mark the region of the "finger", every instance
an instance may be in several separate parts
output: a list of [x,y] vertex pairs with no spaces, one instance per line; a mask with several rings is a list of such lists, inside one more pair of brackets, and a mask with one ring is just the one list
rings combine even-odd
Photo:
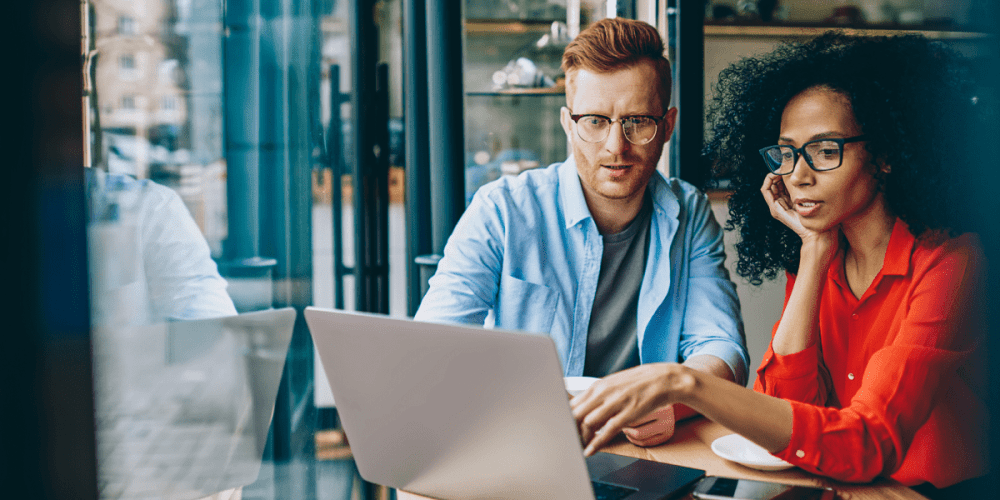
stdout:
[[785,187],[784,184],[784,177],[774,174],[768,174],[771,178],[771,185],[772,189],[776,194],[780,195],[784,194]]
[[602,406],[594,409],[584,416],[579,422],[579,426],[580,434],[583,439],[584,443],[588,443],[593,440],[598,433],[605,427],[612,416],[612,409]]
[[781,199],[783,191],[775,181],[777,177],[772,174],[768,174],[769,178],[761,190],[763,196],[768,206],[773,218],[779,218],[783,207],[776,202]]
[[601,398],[595,396],[593,386],[580,393],[570,399],[570,406],[575,418],[581,413],[588,413],[601,402]]
[[625,427],[622,431],[630,441],[634,442],[638,441],[642,441],[657,435],[662,434],[662,430],[647,426],[642,428],[629,427]]
[[626,428],[630,428],[639,429],[650,424],[654,423],[657,419],[655,415],[650,414],[641,418],[636,421],[629,424]]
[[769,198],[773,198],[773,184],[774,180],[772,175],[769,173],[761,187],[760,191],[764,195],[765,199]]
[[599,449],[603,447],[621,431],[624,425],[624,420],[621,415],[617,415],[606,422],[595,434],[584,451],[585,456],[591,456]]
[[639,426],[629,426],[624,428],[623,431],[629,437],[640,440],[645,439],[654,435],[661,434],[670,427],[667,423],[659,420],[655,420]]

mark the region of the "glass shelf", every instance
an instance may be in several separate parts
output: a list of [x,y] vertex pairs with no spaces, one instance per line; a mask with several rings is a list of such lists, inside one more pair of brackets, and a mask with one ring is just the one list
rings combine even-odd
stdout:
[[704,26],[704,33],[706,37],[752,37],[769,38],[814,37],[830,31],[840,31],[851,36],[887,36],[909,34],[920,34],[928,38],[937,39],[976,39],[992,37],[989,34],[952,28],[947,30],[934,29],[933,26],[924,26],[893,24],[854,26],[838,26],[825,24],[771,24],[726,22],[728,23],[706,22]]
[[466,94],[466,201],[470,201],[473,194],[480,186],[505,174],[515,174],[527,169],[547,166],[552,163],[563,161],[567,158],[567,139],[560,123],[560,108],[566,104],[563,92],[532,93],[476,92]]
[[512,89],[506,89],[494,91],[474,91],[466,92],[466,96],[489,96],[506,95],[531,96],[565,95],[565,88],[562,84],[555,87],[547,88],[534,88]]
[[544,34],[550,31],[552,23],[558,21],[565,22],[565,19],[515,21],[498,19],[467,19],[465,23],[465,30],[467,34],[472,35],[524,34],[530,33],[537,34]]

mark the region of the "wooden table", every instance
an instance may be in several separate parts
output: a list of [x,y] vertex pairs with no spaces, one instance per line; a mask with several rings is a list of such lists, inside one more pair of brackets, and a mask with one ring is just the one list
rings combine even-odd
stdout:
[[[709,447],[715,439],[733,433],[717,423],[698,417],[679,424],[673,437],[665,444],[649,448],[643,448],[633,445],[622,436],[600,451],[705,470],[707,475],[751,479],[799,485],[831,487],[838,492],[838,498],[845,500],[921,500],[925,497],[889,478],[879,479],[872,483],[860,484],[842,483],[808,473],[798,468],[768,472],[752,469],[718,457]],[[397,500],[417,500],[427,498],[398,490]],[[683,498],[693,498],[689,495]]]

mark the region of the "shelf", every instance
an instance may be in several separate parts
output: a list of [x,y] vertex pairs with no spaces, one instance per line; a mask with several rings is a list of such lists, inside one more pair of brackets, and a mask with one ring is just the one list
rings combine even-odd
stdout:
[[544,88],[508,89],[496,91],[474,91],[466,92],[466,96],[538,96],[565,95],[565,87],[557,86],[558,87]]
[[535,33],[542,34],[551,32],[551,25],[556,20],[505,20],[467,19],[465,23],[466,34],[520,34]]
[[860,27],[843,27],[827,25],[745,24],[728,23],[724,24],[706,23],[704,27],[704,36],[718,37],[810,38],[831,31],[839,31],[852,36],[888,36],[908,34],[919,34],[932,39],[983,39],[990,38],[989,34],[968,31],[950,30],[938,30],[927,27],[915,26],[910,27],[902,25],[876,25]]

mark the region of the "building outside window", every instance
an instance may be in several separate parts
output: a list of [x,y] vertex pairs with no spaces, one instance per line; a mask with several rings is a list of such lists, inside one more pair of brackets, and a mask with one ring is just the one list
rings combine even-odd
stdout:
[[135,34],[135,26],[133,18],[128,16],[119,16],[117,24],[117,31],[119,35],[127,36]]

